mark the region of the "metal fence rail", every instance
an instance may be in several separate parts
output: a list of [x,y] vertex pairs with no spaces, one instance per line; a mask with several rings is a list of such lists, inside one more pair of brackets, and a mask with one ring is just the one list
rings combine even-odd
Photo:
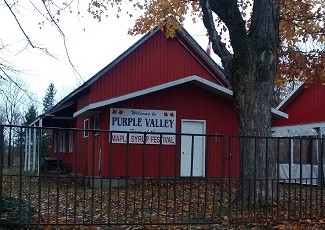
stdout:
[[[112,136],[109,131],[87,130],[92,138],[87,140],[87,147],[80,146],[84,143],[69,142],[69,138],[75,140],[84,135],[84,130],[58,129],[43,130],[34,128],[32,138],[26,135],[28,127],[0,126],[0,203],[0,226],[17,226],[22,227],[31,226],[109,226],[142,225],[187,225],[252,223],[261,222],[267,223],[324,217],[324,201],[323,138],[263,138],[273,146],[270,154],[276,155],[277,173],[276,178],[248,179],[242,180],[239,174],[240,166],[240,143],[242,138],[221,136],[175,134],[176,145],[155,145],[123,143],[112,143]],[[50,141],[46,148],[56,162],[54,169],[45,170],[42,148],[42,133],[49,133],[53,136],[63,132],[67,133],[61,137],[65,136],[65,148],[55,140]],[[262,198],[253,190],[250,199],[243,201],[237,197],[243,183],[253,183],[256,189],[269,183],[273,184],[271,190]],[[182,148],[181,143],[183,135],[190,136],[190,173],[186,176],[181,175]],[[200,177],[193,174],[195,163],[195,143],[204,137],[204,150],[203,173]],[[7,134],[10,127],[15,134],[10,139]],[[297,152],[293,152],[293,144],[300,144],[295,147]],[[106,140],[106,147],[99,139]],[[294,167],[298,167],[297,173],[293,173]],[[65,153],[56,151],[61,148]],[[251,137],[254,141],[259,138]],[[28,141],[32,141],[32,147]]]

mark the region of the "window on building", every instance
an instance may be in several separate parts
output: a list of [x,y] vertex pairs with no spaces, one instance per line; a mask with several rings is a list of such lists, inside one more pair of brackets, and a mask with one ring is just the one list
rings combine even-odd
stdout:
[[70,130],[69,133],[69,153],[72,153],[73,151],[73,131]]
[[89,135],[89,119],[85,119],[87,120],[84,120],[84,138],[87,138]]
[[317,149],[318,147],[317,140],[315,139],[304,137],[295,137],[291,138],[284,138],[278,139],[276,149],[276,153],[278,157],[278,162],[281,164],[317,164]]
[[99,116],[96,116],[94,119],[94,131],[95,129],[94,134],[95,136],[99,135],[99,128],[100,130],[99,123]]
[[54,152],[57,153],[58,151],[58,144],[59,146],[58,141],[58,132],[55,132],[54,135]]
[[293,163],[296,164],[317,164],[317,144],[315,139],[309,138],[300,138],[298,139],[294,139],[293,142]]
[[66,137],[65,133],[66,134],[64,130],[59,130],[55,132],[54,145],[54,152],[59,153],[64,153],[66,150]]
[[277,149],[276,153],[278,156],[278,163],[283,164],[290,164],[290,156],[291,152],[290,150],[291,146],[290,141],[291,143],[291,139],[284,139],[280,138],[282,139],[278,139],[277,145],[276,149]]

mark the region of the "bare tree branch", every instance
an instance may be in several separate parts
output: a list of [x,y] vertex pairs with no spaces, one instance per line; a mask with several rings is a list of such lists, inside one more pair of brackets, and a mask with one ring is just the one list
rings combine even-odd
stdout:
[[246,29],[245,22],[240,12],[237,4],[237,0],[206,0],[209,2],[212,12],[216,13],[221,20],[225,24],[228,29],[232,48],[235,54],[241,52],[247,52],[242,49],[247,46],[245,45],[246,41],[247,33]]
[[66,41],[66,37],[62,30],[53,17],[49,9],[46,5],[45,2],[47,1],[42,1],[43,3],[43,5],[47,13],[50,18],[50,20],[55,26],[59,32],[62,37],[64,45],[66,56],[76,76],[77,75],[83,82],[85,81],[82,77],[81,75],[75,67],[70,57],[67,46]]
[[48,50],[47,48],[37,46],[32,42],[30,38],[25,31],[21,25],[21,24],[16,15],[13,11],[12,8],[6,0],[4,0],[5,4],[10,11],[14,18],[21,31],[24,35],[27,40],[28,44],[33,48],[36,48],[40,50],[44,53],[52,57],[54,57]]
[[200,4],[202,8],[203,16],[203,22],[205,26],[207,29],[209,36],[210,41],[211,39],[213,51],[221,58],[221,61],[226,72],[226,76],[229,80],[230,76],[229,71],[229,67],[231,63],[232,57],[232,55],[226,47],[226,44],[222,42],[222,38],[221,37],[216,30],[216,29],[212,13],[209,2],[208,0],[200,0]]
[[28,98],[25,96],[29,96],[24,89],[28,87],[24,84],[26,84],[21,78],[17,77],[12,78],[8,76],[5,81],[4,81],[0,90],[0,98],[2,109],[5,112],[1,115],[6,117],[6,121],[7,123],[16,125],[21,123],[22,113],[25,108],[25,106],[30,103],[29,102]]
[[[0,70],[2,73],[0,76],[2,78],[5,80],[9,80],[11,82],[19,89],[25,93],[25,94],[30,100],[35,101],[32,96],[32,93],[27,90],[19,84],[5,71],[9,69],[7,68],[3,68],[0,64]],[[16,70],[14,70],[15,72],[19,72]],[[12,70],[9,71],[13,71],[13,70]],[[1,75],[3,74],[4,76]]]
[[27,40],[30,45],[34,48],[36,47],[32,42],[29,37],[24,30],[21,25],[19,21],[14,12],[13,12],[11,7],[6,0],[4,0],[5,3],[7,7],[8,8],[15,19],[15,20],[17,23],[17,24]]
[[[30,3],[37,12],[47,20],[54,24],[57,29],[62,37],[65,53],[71,67],[75,75],[76,76],[83,82],[85,81],[80,74],[73,63],[69,54],[69,52],[67,46],[66,37],[60,27],[51,13],[47,5],[46,4],[48,1],[41,0],[46,11],[46,15],[40,10],[38,8],[31,0],[29,0]],[[56,58],[54,55],[49,52],[47,48],[37,46],[32,41],[22,26],[14,11],[12,10],[12,6],[9,4],[7,0],[4,0],[5,4],[10,11],[14,18],[17,24],[27,40],[28,44],[33,48],[35,48],[39,49],[46,54],[52,57]],[[68,7],[70,6],[73,1],[74,0],[71,0],[68,4],[67,2],[65,8],[61,8],[56,5],[59,9],[59,10],[63,10]]]

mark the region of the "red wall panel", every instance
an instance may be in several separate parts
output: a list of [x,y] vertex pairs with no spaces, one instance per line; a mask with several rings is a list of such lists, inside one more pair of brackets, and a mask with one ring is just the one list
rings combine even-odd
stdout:
[[80,92],[77,102],[77,108],[78,110],[81,109],[86,106],[89,105],[90,101],[90,95],[89,91],[85,91],[81,93]]
[[91,103],[99,101],[129,93],[185,77],[193,75],[198,75],[211,81],[216,82],[214,76],[205,68],[202,65],[181,43],[173,39],[166,39],[166,38],[163,32],[159,31],[139,47],[118,63],[111,69],[96,81],[91,87]]
[[288,119],[284,119],[274,122],[273,126],[278,126],[291,125],[311,123],[320,122],[325,122],[325,85],[320,83],[313,85],[307,85],[299,95],[285,108],[284,112],[288,113],[289,117]]
[[[201,63],[195,50],[190,51],[176,39],[166,39],[164,32],[158,31],[102,76],[92,83],[91,87],[80,94],[77,99],[78,110],[90,104],[176,80],[193,75],[197,75],[217,84],[220,77],[216,73],[212,73]],[[77,132],[76,150],[67,160],[69,164],[74,165],[75,172],[106,176],[139,176],[143,175],[150,176],[172,176],[179,175],[180,168],[180,138],[175,146],[132,145],[114,144],[109,144],[109,135],[106,131],[97,136],[90,133],[88,138],[83,138],[83,131]],[[174,87],[112,105],[110,107],[164,110],[175,110],[177,114],[176,132],[181,133],[181,119],[206,120],[206,134],[230,134],[238,134],[238,128],[236,114],[232,102],[197,86],[188,83],[183,85]],[[207,142],[207,176],[214,176],[229,175],[234,176],[238,175],[238,166],[231,170],[229,165],[238,165],[238,157],[235,150],[233,158],[229,159],[226,142],[222,137],[217,140],[211,136]],[[109,130],[109,106],[101,108],[100,119],[100,129]],[[83,120],[87,118],[77,118],[77,128],[83,128]],[[93,117],[90,117],[89,128],[93,129]]]
[[[78,140],[79,146],[83,146],[78,155],[78,165],[85,165],[81,162],[87,162],[87,174],[116,177],[125,176],[148,176],[146,177],[161,176],[165,177],[174,176],[179,176],[180,166],[180,136],[174,146],[145,145],[133,144],[128,145],[124,144],[109,144],[109,134],[104,132],[95,138],[92,134],[86,139],[82,137],[81,132]],[[148,109],[161,110],[175,110],[177,119],[176,128],[177,133],[181,133],[181,119],[206,120],[206,134],[235,135],[238,133],[238,128],[236,115],[232,101],[228,100],[190,83],[174,87],[168,89],[132,99],[112,105],[110,107],[123,108]],[[213,136],[207,136],[206,153],[207,170],[206,174],[210,177],[230,176],[235,177],[239,175],[239,155],[235,145],[234,150],[230,158],[229,146],[226,138],[222,136],[217,139]],[[103,108],[100,117],[100,129],[109,130],[109,106]],[[99,171],[99,148],[102,152],[101,169]],[[81,118],[78,125],[82,125],[82,120]]]

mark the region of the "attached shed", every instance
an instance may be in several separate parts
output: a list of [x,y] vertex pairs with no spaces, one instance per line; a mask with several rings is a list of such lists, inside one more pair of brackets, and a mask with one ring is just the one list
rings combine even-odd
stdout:
[[302,83],[280,103],[277,109],[288,114],[288,119],[284,120],[278,120],[274,122],[272,130],[275,137],[284,137],[280,142],[281,149],[280,156],[280,177],[283,179],[296,179],[301,177],[305,178],[302,183],[317,183],[317,179],[310,179],[313,178],[319,178],[324,166],[321,166],[321,162],[324,162],[324,153],[323,138],[325,135],[325,105],[324,101],[325,95],[325,83],[320,81],[313,84],[308,84]]
[[[175,38],[166,38],[165,33],[157,28],[147,34],[122,54],[115,60],[62,100],[48,112],[37,119],[33,124],[51,127],[62,127],[53,132],[53,142],[52,155],[58,156],[61,160],[71,167],[73,172],[85,175],[92,175],[106,177],[144,176],[149,177],[186,177],[190,176],[203,177],[239,177],[239,162],[238,139],[228,140],[228,135],[238,135],[238,126],[236,114],[232,101],[232,92],[222,70],[216,64],[184,29],[177,31]],[[272,114],[275,119],[287,116],[281,112],[272,108]],[[72,128],[84,130],[67,130],[63,128]]]

